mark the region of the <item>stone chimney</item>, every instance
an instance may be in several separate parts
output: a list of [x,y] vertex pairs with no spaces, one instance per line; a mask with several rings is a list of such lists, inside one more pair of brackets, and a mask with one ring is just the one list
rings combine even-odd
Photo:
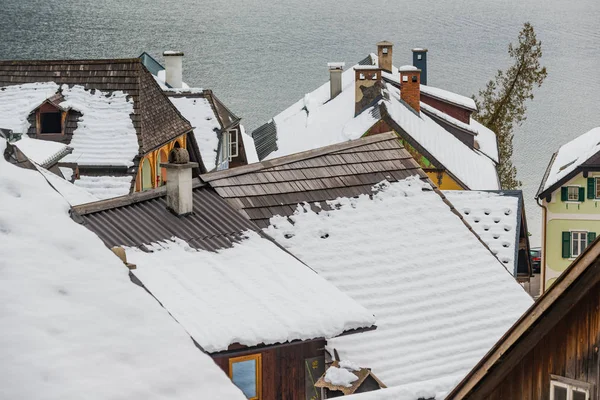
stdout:
[[400,86],[401,94],[401,99],[409,105],[412,109],[418,113],[420,113],[420,79],[421,71],[417,68],[411,65],[406,65],[399,68],[401,87]]
[[392,57],[393,43],[386,41],[382,41],[377,43],[377,47],[378,63],[380,68],[385,71],[391,73],[392,71]]
[[359,114],[376,100],[381,94],[381,90],[383,86],[381,82],[381,70],[379,67],[371,65],[359,65],[354,67],[355,71],[355,115]]
[[427,54],[428,50],[424,48],[412,48],[413,56],[413,66],[421,70],[421,82],[423,85],[427,85]]
[[165,80],[167,84],[173,88],[182,88],[182,62],[184,53],[180,51],[165,51],[163,54],[165,61]]
[[341,93],[342,89],[342,75],[345,64],[344,62],[331,62],[327,64],[329,69],[330,75],[330,99],[334,98]]
[[186,149],[180,148],[174,148],[169,155],[168,163],[163,163],[159,165],[167,170],[167,208],[179,216],[190,214],[193,210],[192,181],[192,168],[198,167],[198,163],[193,162],[189,162],[189,154]]

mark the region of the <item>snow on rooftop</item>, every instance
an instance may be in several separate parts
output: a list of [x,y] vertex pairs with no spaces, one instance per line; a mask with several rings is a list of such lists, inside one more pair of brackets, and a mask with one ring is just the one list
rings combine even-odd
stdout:
[[450,390],[456,386],[462,379],[465,375],[461,375],[451,376],[427,381],[423,381],[404,385],[385,388],[380,390],[354,394],[346,397],[349,400],[415,400],[430,399],[443,400],[449,394]]
[[[245,399],[243,395],[209,357],[197,349],[186,332],[147,292],[130,281],[127,267],[91,232],[69,218],[69,205],[52,189],[39,172],[19,168],[9,164],[0,157],[0,293],[0,324],[2,331],[0,346],[3,361],[0,365],[0,384],[2,397],[8,399],[109,399],[125,398],[134,399]],[[4,152],[4,144],[0,142],[0,153]]]
[[65,101],[61,103],[62,107],[71,108],[82,113],[69,145],[74,149],[73,153],[64,158],[64,162],[75,162],[83,166],[124,166],[129,167],[133,165],[133,159],[139,154],[139,147],[137,135],[131,117],[134,112],[133,102],[124,92],[116,91],[109,95],[98,90],[92,92],[79,85],[71,87],[63,85],[61,89]]
[[43,166],[53,161],[58,161],[62,155],[66,154],[68,147],[66,144],[62,143],[43,140],[39,140],[30,138],[26,135],[23,135],[19,141],[12,143],[15,146],[31,161],[39,165]]
[[99,199],[86,190],[81,187],[77,186],[47,170],[37,165],[36,166],[37,170],[42,174],[47,181],[71,206],[75,206],[98,201]]
[[255,163],[260,161],[256,151],[255,143],[253,137],[247,133],[244,126],[240,124],[240,132],[248,164]]
[[219,140],[217,131],[221,129],[220,124],[209,102],[206,98],[190,97],[168,97],[179,111],[191,124],[194,128],[194,136],[198,145],[201,154],[202,160],[207,170],[210,171],[216,168],[217,151]]
[[418,68],[412,65],[405,65],[398,68],[399,72],[411,72],[420,71]]
[[400,90],[391,84],[385,83],[390,96],[384,102],[392,118],[416,141],[423,147],[455,176],[472,190],[495,190],[500,189],[495,163],[484,155],[471,149],[457,138],[434,121],[424,113],[417,115],[400,101]]
[[475,139],[479,144],[479,150],[496,162],[499,162],[498,146],[496,134],[491,130],[471,117],[470,122],[470,126],[475,129],[478,133]]
[[448,199],[463,216],[469,224],[504,265],[510,273],[514,274],[516,270],[518,243],[518,234],[517,230],[519,201],[518,197],[478,191],[444,191],[443,193]]
[[128,260],[138,266],[133,272],[194,339],[208,352],[227,350],[230,344],[237,343],[249,346],[336,336],[347,330],[371,326],[374,322],[373,315],[306,266],[268,240],[253,232],[247,232],[244,240],[231,248],[214,252],[193,249],[184,241],[176,239],[147,246],[154,252],[148,253],[136,248],[127,248]]
[[121,196],[129,194],[131,190],[132,176],[128,175],[122,176],[102,176],[80,175],[80,178],[74,181],[74,185],[85,190],[97,198],[102,200]]
[[202,92],[203,89],[199,88],[191,88],[184,82],[182,82],[182,88],[171,88],[166,85],[166,70],[162,70],[158,71],[157,75],[153,75],[154,78],[161,88],[161,89],[165,91],[182,92],[188,91],[194,93]]
[[332,385],[336,386],[351,387],[353,382],[358,381],[358,376],[353,373],[348,369],[342,367],[340,368],[332,366],[326,370],[324,378],[325,382],[329,383]]
[[434,107],[423,102],[420,102],[420,108],[434,115],[439,118],[464,130],[473,134],[474,135],[478,135],[478,130],[470,125],[463,122],[441,111]]
[[437,379],[447,379],[466,374],[532,303],[531,298],[489,251],[451,210],[441,197],[415,176],[396,183],[382,183],[377,194],[355,198],[342,198],[330,203],[335,210],[316,213],[307,206],[300,206],[291,218],[273,217],[266,232],[324,277],[374,314],[376,319],[377,330],[328,339],[328,349],[337,349],[341,359],[348,359],[370,368],[388,387]]
[[0,88],[0,128],[10,129],[16,132],[26,134],[30,125],[28,118],[29,114],[46,100],[56,94],[59,88],[57,84],[53,82],[47,82],[43,83],[32,83],[8,86]]
[[569,142],[560,147],[552,164],[544,185],[542,191],[547,189],[567,175],[591,157],[600,151],[600,127],[597,127]]
[[420,87],[421,92],[437,98],[443,100],[444,100],[471,110],[476,111],[477,109],[476,105],[473,99],[459,94],[442,89],[422,84]]

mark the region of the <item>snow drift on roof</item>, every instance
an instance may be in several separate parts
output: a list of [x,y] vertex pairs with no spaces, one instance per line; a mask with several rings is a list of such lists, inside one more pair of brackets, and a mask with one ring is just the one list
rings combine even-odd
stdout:
[[240,124],[240,131],[243,144],[248,164],[255,163],[260,161],[256,151],[256,148],[254,140],[251,135],[247,133],[244,126]]
[[374,314],[377,322],[377,330],[328,340],[328,347],[337,349],[341,359],[351,360],[371,369],[388,387],[417,382],[465,375],[532,303],[531,298],[489,251],[451,210],[441,197],[416,177],[395,183],[381,183],[379,192],[371,197],[364,195],[357,198],[342,198],[330,203],[335,210],[315,213],[307,206],[299,206],[297,213],[289,218],[273,217],[266,232],[324,277]]
[[386,88],[390,95],[389,99],[383,100],[390,115],[402,129],[406,131],[412,138],[422,146],[434,157],[446,167],[449,172],[455,176],[472,190],[499,190],[499,184],[496,169],[494,162],[482,154],[471,149],[457,138],[434,121],[424,113],[417,115],[400,100],[400,90],[386,82]]
[[208,171],[214,170],[216,166],[217,152],[219,140],[217,131],[221,128],[218,120],[209,102],[206,98],[190,97],[191,98],[181,97],[169,97],[169,99],[186,119],[189,121],[194,128],[194,136],[198,145],[204,165]]
[[31,161],[39,165],[43,166],[54,161],[57,161],[67,154],[68,146],[62,143],[43,140],[39,140],[30,138],[26,135],[23,135],[19,141],[12,143],[15,146]]
[[443,192],[448,199],[463,216],[469,224],[504,265],[511,274],[516,273],[516,269],[518,245],[517,218],[521,218],[518,214],[519,198],[512,196],[506,196],[496,193],[473,191],[448,191]]
[[73,184],[49,171],[37,165],[35,166],[48,182],[71,206],[75,206],[98,201],[99,199],[86,190]]
[[130,193],[131,189],[132,176],[127,175],[125,176],[93,176],[81,175],[80,178],[74,181],[74,185],[87,191],[97,198],[102,200],[126,195]]
[[47,99],[55,95],[60,86],[53,82],[47,82],[45,83],[31,83],[20,85],[14,85],[0,88],[0,127],[13,130],[15,132],[26,134],[29,127],[28,117],[30,113]]
[[[142,289],[130,281],[127,268],[94,234],[71,220],[69,216],[69,205],[52,189],[38,172],[19,168],[9,164],[0,156],[0,288],[0,327],[0,350],[3,361],[0,366],[1,397],[8,399],[96,399],[100,400],[121,398],[142,399],[217,399],[221,398],[241,400],[245,398],[211,359],[196,348],[188,335],[159,304]],[[4,152],[4,143],[0,143],[0,153]]]
[[600,151],[600,127],[597,127],[560,147],[552,164],[544,185],[542,191],[546,190],[574,170],[591,157]]
[[498,147],[496,134],[491,130],[471,117],[470,122],[470,126],[477,131],[477,135],[475,139],[479,144],[479,150],[486,155],[496,162],[499,162]]
[[336,336],[347,330],[371,326],[374,322],[373,315],[307,267],[266,239],[253,232],[247,232],[244,240],[231,248],[214,252],[193,249],[184,241],[177,239],[146,246],[154,252],[148,253],[136,248],[128,248],[128,261],[138,265],[134,273],[149,290],[199,344],[205,351],[212,352],[227,350],[230,344],[237,343],[249,346]]
[[460,95],[456,93],[426,85],[420,85],[421,92],[436,98],[447,101],[454,104],[471,110],[476,112],[477,108],[473,99],[465,96]]
[[70,147],[74,149],[73,153],[65,157],[64,161],[77,163],[84,166],[124,166],[129,167],[133,165],[133,160],[139,153],[138,138],[131,117],[134,112],[132,99],[127,99],[128,95],[120,91],[116,91],[109,95],[98,90],[91,91],[77,85],[70,88],[66,85],[62,85],[62,94],[65,99],[60,105],[65,108],[71,108],[82,113],[70,143]]

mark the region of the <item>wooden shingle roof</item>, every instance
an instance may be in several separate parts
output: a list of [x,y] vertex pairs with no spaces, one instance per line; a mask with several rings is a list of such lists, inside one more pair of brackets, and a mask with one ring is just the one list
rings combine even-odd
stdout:
[[240,211],[262,228],[267,227],[272,216],[276,215],[289,216],[293,214],[298,203],[318,203],[325,208],[329,207],[324,202],[341,197],[353,197],[363,194],[371,194],[373,186],[384,180],[394,182],[417,174],[426,181],[427,176],[400,143],[397,136],[392,133],[386,133],[279,158],[229,170],[215,172],[203,175],[201,179],[208,183],[235,208]]
[[60,85],[65,84],[71,86],[79,85],[88,90],[96,89],[108,93],[116,91],[122,91],[128,94],[134,101],[134,112],[131,116],[138,138],[141,156],[157,148],[181,135],[191,131],[192,127],[165,96],[153,77],[143,65],[139,59],[135,59],[75,60],[44,60],[0,61],[0,87],[39,82],[54,82]]

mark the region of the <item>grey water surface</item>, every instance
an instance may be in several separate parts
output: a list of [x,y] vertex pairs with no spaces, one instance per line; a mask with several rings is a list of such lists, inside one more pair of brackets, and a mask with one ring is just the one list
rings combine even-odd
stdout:
[[528,120],[516,131],[514,158],[526,197],[526,206],[533,245],[539,244],[540,210],[533,198],[552,153],[563,143],[600,124],[600,0],[422,0],[418,2],[402,0],[288,0],[282,1],[236,0],[0,0],[0,59],[93,58],[136,57],[144,50],[162,60],[162,50],[184,50],[184,80],[191,85],[212,89],[242,120],[248,129],[252,130],[327,80],[327,61],[344,61],[351,65],[375,49],[375,43],[384,39],[394,42],[394,61],[397,66],[411,63],[411,47],[428,47],[428,84],[468,95],[473,94],[508,63],[507,44],[515,39],[525,20],[532,22],[544,47],[543,64],[548,67],[549,77],[528,107]]

